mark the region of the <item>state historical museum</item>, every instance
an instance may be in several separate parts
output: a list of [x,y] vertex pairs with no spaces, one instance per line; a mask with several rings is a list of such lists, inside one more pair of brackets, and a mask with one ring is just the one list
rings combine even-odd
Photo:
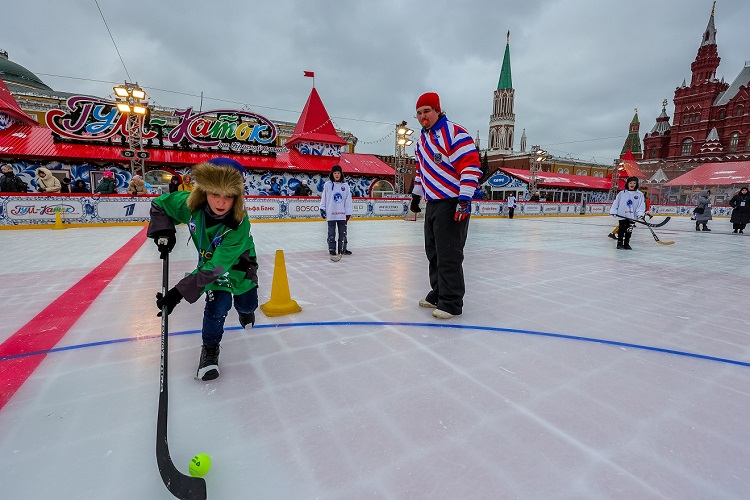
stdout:
[[689,85],[684,81],[674,92],[674,117],[672,126],[664,108],[653,129],[644,136],[643,160],[639,164],[644,172],[649,174],[660,168],[682,172],[688,171],[704,163],[717,162],[737,162],[750,160],[750,93],[747,88],[750,83],[750,63],[746,62],[739,74],[731,84],[726,83],[723,78],[717,79],[716,72],[720,62],[714,22],[715,1],[695,59],[691,65],[692,77]]

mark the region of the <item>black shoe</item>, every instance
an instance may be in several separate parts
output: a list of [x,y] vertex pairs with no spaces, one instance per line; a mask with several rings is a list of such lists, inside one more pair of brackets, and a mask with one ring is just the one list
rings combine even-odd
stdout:
[[337,255],[336,251],[332,250],[329,250],[329,254],[332,256],[333,256]]
[[617,249],[623,249],[626,247],[623,244],[618,242],[617,247]]
[[344,250],[340,253],[343,255],[352,255],[352,252],[348,250]]
[[610,238],[614,240],[617,240],[617,235],[613,233],[609,233],[608,236]]
[[623,248],[627,250],[632,250],[632,247],[627,243],[623,245]]
[[711,229],[710,229],[706,226],[704,225],[702,230],[705,231],[711,231]]
[[742,229],[740,229],[739,232],[739,234],[744,234],[744,233]]
[[738,229],[734,229],[733,232],[734,233],[736,233],[734,234],[738,233]]
[[239,321],[242,327],[244,328],[249,324],[251,328],[254,326],[255,320],[255,316],[254,312],[250,312],[252,313],[242,314],[244,313],[239,313]]
[[204,381],[207,381],[215,379],[219,377],[219,368],[218,364],[220,348],[220,343],[212,346],[203,345],[200,360],[199,366],[196,377]]

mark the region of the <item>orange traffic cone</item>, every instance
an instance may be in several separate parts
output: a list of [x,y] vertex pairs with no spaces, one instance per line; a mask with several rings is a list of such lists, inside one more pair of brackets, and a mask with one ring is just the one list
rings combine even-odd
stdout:
[[286,315],[301,312],[302,308],[291,298],[286,270],[284,254],[282,250],[276,250],[275,261],[270,300],[259,307],[269,317]]

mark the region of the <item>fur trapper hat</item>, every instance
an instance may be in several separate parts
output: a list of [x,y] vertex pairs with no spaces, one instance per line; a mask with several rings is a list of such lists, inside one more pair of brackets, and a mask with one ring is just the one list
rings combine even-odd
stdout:
[[331,171],[329,175],[329,179],[332,181],[335,181],[333,174],[333,173],[337,171],[341,173],[341,176],[339,181],[337,182],[345,182],[345,180],[342,167],[337,164],[332,166]]
[[207,204],[207,193],[226,194],[235,197],[232,214],[233,219],[239,224],[246,215],[244,200],[245,189],[243,172],[244,168],[236,161],[225,158],[217,158],[192,167],[191,172],[195,185],[187,200],[187,208],[192,211],[201,209]]

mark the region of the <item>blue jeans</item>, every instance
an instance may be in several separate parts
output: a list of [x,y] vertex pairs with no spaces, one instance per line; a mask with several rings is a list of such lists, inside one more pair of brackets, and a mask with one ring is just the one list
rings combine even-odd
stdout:
[[[327,241],[330,252],[334,252],[341,253],[347,249],[347,220],[333,220],[331,221],[327,221],[328,228]],[[336,240],[336,231],[337,227],[339,237],[338,246]]]
[[258,296],[257,287],[256,287],[240,295],[232,295],[230,292],[218,290],[206,291],[206,303],[204,311],[202,338],[204,345],[215,345],[221,342],[224,330],[224,325],[227,314],[231,308],[232,304],[232,298],[234,298],[234,306],[238,313],[247,314],[255,311],[258,305]]

